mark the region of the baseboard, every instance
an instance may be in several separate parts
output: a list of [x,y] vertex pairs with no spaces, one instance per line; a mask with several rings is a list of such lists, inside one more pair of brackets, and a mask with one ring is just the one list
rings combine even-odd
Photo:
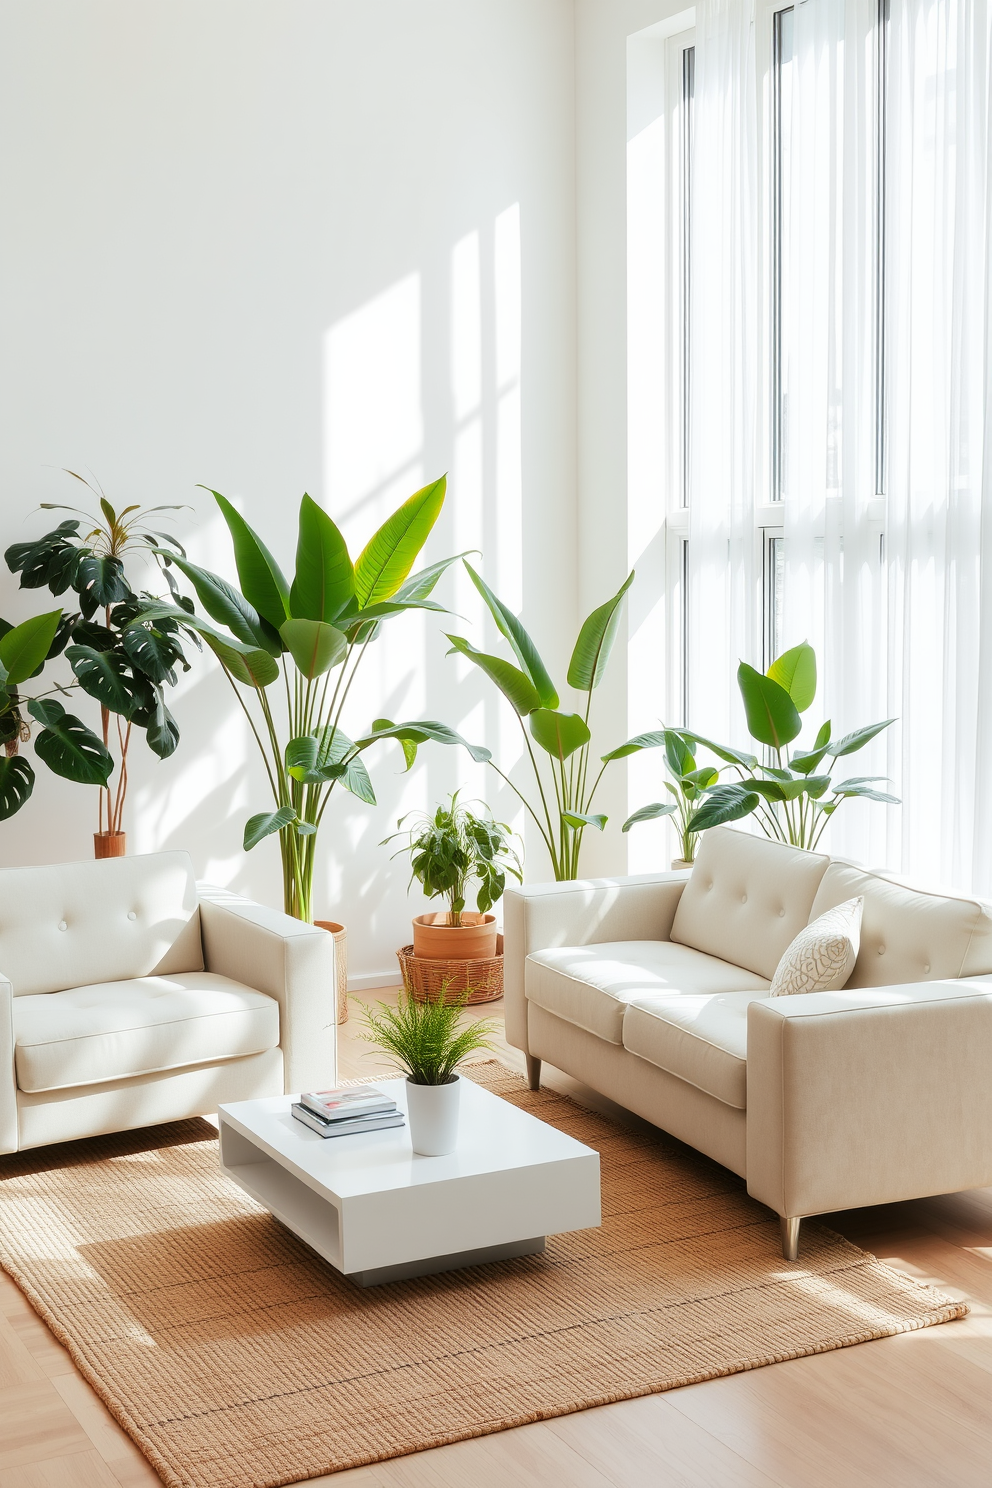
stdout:
[[398,969],[360,974],[353,974],[349,969],[348,978],[349,991],[361,991],[373,989],[401,986],[401,977]]

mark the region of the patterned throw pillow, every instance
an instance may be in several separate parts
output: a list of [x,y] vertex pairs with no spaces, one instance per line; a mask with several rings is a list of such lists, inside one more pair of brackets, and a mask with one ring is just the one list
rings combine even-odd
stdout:
[[857,896],[826,912],[798,933],[782,956],[772,981],[769,996],[774,997],[840,989],[844,987],[854,967],[858,955],[863,905],[863,896]]

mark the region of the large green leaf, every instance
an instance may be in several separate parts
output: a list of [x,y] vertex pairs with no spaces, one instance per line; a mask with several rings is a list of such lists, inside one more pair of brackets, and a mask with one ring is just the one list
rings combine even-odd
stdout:
[[896,720],[890,719],[873,725],[862,728],[846,735],[835,744],[831,745],[827,751],[832,757],[837,758],[848,755],[859,750]]
[[656,802],[643,806],[633,813],[624,823],[621,829],[623,833],[628,832],[633,825],[646,821],[655,820],[673,814],[677,809],[676,804]]
[[403,583],[394,596],[396,600],[412,603],[428,598],[442,575],[452,564],[479,550],[466,550],[465,552],[451,556],[414,573]]
[[782,749],[800,733],[802,726],[797,708],[786,690],[778,683],[742,662],[738,670],[738,682],[745,708],[749,732],[758,742],[776,749]]
[[[281,654],[282,647],[276,630],[265,621],[241,593],[219,576],[197,566],[167,549],[153,548],[154,552],[164,555],[189,578],[204,608],[213,620],[228,627],[234,637],[248,647],[264,649],[274,656]],[[193,617],[187,617],[191,624]]]
[[754,811],[759,804],[760,798],[757,792],[739,784],[726,784],[714,788],[706,797],[691,819],[690,828],[695,833],[714,826],[740,819]]
[[370,733],[356,742],[356,748],[363,749],[382,739],[393,738],[401,742],[406,741],[417,745],[429,741],[439,742],[448,745],[462,745],[476,762],[485,762],[491,758],[491,752],[483,746],[473,745],[448,726],[435,720],[420,720],[394,725],[381,719]]
[[447,639],[452,643],[452,649],[470,659],[482,670],[507,698],[520,716],[527,716],[541,706],[541,699],[532,681],[519,669],[502,658],[479,651],[466,639],[448,634]]
[[806,641],[786,651],[768,667],[767,676],[779,684],[789,695],[799,712],[805,712],[814,700],[817,682],[817,674],[815,652]]
[[107,709],[130,719],[137,711],[151,707],[153,703],[152,686],[142,674],[134,675],[127,656],[115,651],[99,651],[88,646],[72,645],[66,648],[65,654],[82,689]]
[[570,662],[567,677],[569,685],[579,690],[586,691],[597,687],[604,674],[619,626],[623,599],[636,574],[632,571],[615,596],[592,612],[581,627]]
[[328,622],[334,621],[346,608],[355,595],[355,573],[343,535],[331,518],[308,494],[304,494],[300,505],[296,570],[289,601],[290,613],[294,619]]
[[[199,616],[167,602],[155,601],[142,606],[129,622],[128,626],[163,620],[173,620],[202,636],[207,640],[219,642],[230,651],[246,657],[257,654],[257,647],[217,632]],[[278,675],[278,667],[273,658],[282,651],[265,652],[275,669],[274,675]]]
[[442,477],[418,490],[394,512],[372,537],[355,563],[355,592],[361,607],[392,598],[407,578],[439,515],[445,498],[446,478]]
[[559,696],[533,641],[519,620],[490,588],[467,560],[464,565],[477,589],[484,600],[499,630],[509,642],[523,669],[536,689],[543,708],[557,709],[559,705]]
[[285,622],[280,629],[280,635],[301,674],[309,680],[325,672],[342,661],[348,650],[348,643],[344,634],[333,626],[318,620],[304,619],[292,619]]
[[262,617],[277,629],[289,616],[289,586],[277,562],[264,543],[227,498],[208,487],[201,486],[213,495],[224,517],[232,537],[236,565],[243,595]]
[[666,745],[666,730],[659,730],[643,733],[632,738],[613,750],[601,757],[604,762],[608,762],[629,756],[640,751]]
[[874,781],[889,779],[887,777],[855,777],[847,780],[831,788],[835,797],[859,797],[890,804],[899,804],[899,799],[890,793],[878,791],[873,788]]
[[586,826],[592,826],[602,832],[608,821],[608,817],[604,814],[593,814],[563,811],[561,815],[563,821],[574,830],[581,830]]
[[591,731],[578,713],[567,714],[541,707],[530,714],[529,725],[532,736],[545,751],[556,758],[564,760],[591,740]]
[[235,680],[245,685],[260,689],[267,687],[277,680],[280,674],[278,662],[268,652],[259,650],[236,650],[214,633],[205,631],[200,631],[210,648]]
[[727,763],[739,765],[746,769],[755,769],[758,764],[758,759],[754,754],[738,750],[734,747],[720,744],[691,730],[678,730],[681,737],[692,745],[703,745]]
[[284,806],[273,812],[259,813],[250,818],[244,828],[243,849],[247,852],[268,836],[296,822],[297,814],[293,806]]
[[[140,624],[127,626],[121,633],[121,643],[131,665],[156,684],[168,683],[175,685],[177,678],[175,663],[183,657],[181,650],[173,637]],[[98,651],[110,647],[96,647]]]
[[178,726],[165,703],[163,689],[159,686],[154,686],[151,705],[147,708],[135,713],[133,721],[145,730],[147,744],[160,759],[168,758],[178,746],[180,735]]
[[10,819],[25,804],[33,791],[35,780],[34,772],[29,761],[21,755],[7,756],[0,753],[0,820]]
[[114,767],[113,759],[101,740],[75,716],[67,713],[60,703],[52,699],[28,701],[28,711],[44,727],[34,740],[35,751],[53,772],[76,783],[94,785],[105,785]]
[[671,772],[676,779],[681,779],[695,769],[695,755],[686,741],[676,730],[668,729],[664,731],[666,761]]
[[57,609],[31,618],[7,630],[0,640],[0,662],[6,670],[9,686],[15,686],[32,676],[45,661],[58,629],[63,611]]
[[108,608],[126,598],[131,593],[124,574],[123,564],[119,557],[107,554],[87,553],[76,562],[74,576],[74,586],[81,595],[85,594],[95,607]]

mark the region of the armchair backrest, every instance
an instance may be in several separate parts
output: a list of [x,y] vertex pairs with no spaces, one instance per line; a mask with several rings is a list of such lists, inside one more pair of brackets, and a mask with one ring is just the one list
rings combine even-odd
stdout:
[[10,980],[15,996],[61,991],[67,988],[157,974],[203,970],[197,895],[190,855],[179,851],[105,860],[0,870],[0,974]]

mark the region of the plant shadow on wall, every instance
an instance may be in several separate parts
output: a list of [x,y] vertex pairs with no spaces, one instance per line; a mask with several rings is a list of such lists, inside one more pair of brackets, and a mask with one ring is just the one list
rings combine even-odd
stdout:
[[[40,538],[8,547],[4,558],[24,589],[46,588],[56,597],[72,592],[78,611],[55,610],[13,628],[0,620],[0,740],[6,748],[0,763],[0,820],[14,815],[29,799],[35,784],[34,768],[19,751],[32,735],[25,714],[43,726],[34,739],[35,752],[55,773],[75,782],[99,787],[97,853],[123,850],[123,817],[128,785],[128,756],[134,729],[143,731],[148,746],[160,760],[171,756],[179,743],[179,730],[165,702],[165,688],[176,684],[178,667],[189,670],[181,640],[199,641],[186,622],[193,603],[179,594],[171,574],[164,572],[175,601],[173,616],[155,626],[138,619],[140,610],[156,596],[134,592],[125,572],[125,555],[136,550],[160,556],[164,541],[181,556],[185,551],[173,536],[148,527],[148,518],[179,507],[128,505],[118,513],[102,492],[70,470],[98,499],[100,516],[58,503],[42,503],[42,509],[77,513]],[[43,696],[23,697],[19,688],[64,652],[74,677],[68,686],[57,683]],[[50,694],[68,695],[77,688],[100,704],[101,733],[99,737]],[[81,523],[92,524],[80,534]]]
[[[675,814],[685,859],[692,861],[698,832],[753,815],[765,836],[807,850],[815,850],[832,818],[844,802],[856,798],[897,805],[900,798],[877,788],[888,776],[853,776],[834,784],[836,762],[857,753],[894,722],[893,718],[857,729],[833,741],[831,721],[823,722],[809,749],[789,749],[802,731],[802,717],[816,699],[817,671],[814,649],[806,641],[777,657],[764,675],[742,661],[737,674],[750,736],[766,753],[763,761],[758,754],[713,741],[689,728],[665,730],[666,765],[672,780],[665,785],[676,802],[656,802],[637,811],[625,825]],[[695,765],[698,747],[708,748],[722,763],[720,767]],[[721,783],[719,775],[729,768],[738,779]]]
[[489,759],[489,751],[468,743],[445,724],[431,719],[399,723],[380,717],[356,739],[344,732],[343,717],[354,678],[382,626],[413,610],[446,611],[430,598],[441,575],[460,555],[442,560],[412,575],[411,570],[442,509],[447,485],[443,477],[415,493],[386,520],[354,561],[335,522],[305,493],[300,506],[295,576],[290,584],[264,542],[221,493],[211,491],[231,534],[241,590],[171,549],[155,549],[165,567],[175,566],[188,577],[206,614],[229,633],[221,634],[200,617],[174,605],[159,603],[144,606],[134,623],[153,627],[177,621],[194,628],[215,654],[245,716],[263,761],[275,809],[254,814],[245,825],[244,848],[249,851],[269,835],[278,834],[281,850],[285,911],[312,922],[316,841],[328,803],[337,785],[371,806],[377,802],[363,754],[378,742],[397,740],[410,769],[423,742],[463,745],[476,761]]

